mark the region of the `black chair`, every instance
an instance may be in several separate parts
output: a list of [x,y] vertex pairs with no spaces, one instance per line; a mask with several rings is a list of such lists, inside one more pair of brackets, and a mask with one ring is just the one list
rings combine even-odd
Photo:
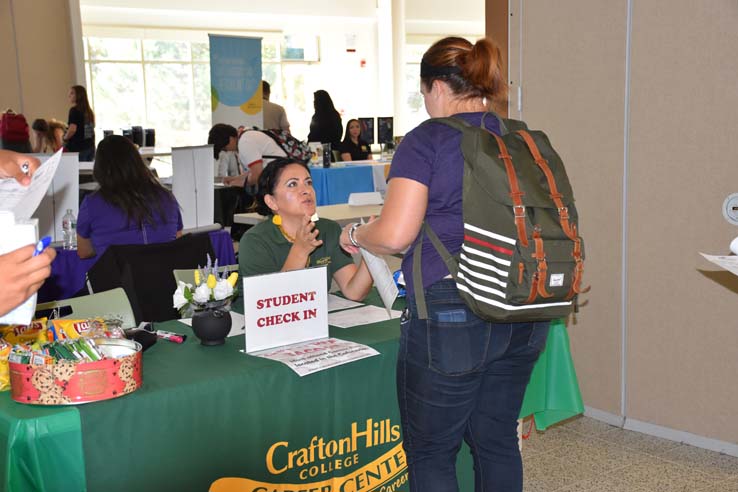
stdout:
[[117,245],[109,247],[100,258],[87,273],[88,286],[93,293],[120,287],[124,289],[130,301],[136,323],[143,321],[165,321],[179,318],[179,313],[172,307],[172,296],[176,288],[172,272],[176,269],[192,269],[205,265],[208,253],[214,261],[215,255],[208,233],[202,234],[189,234],[170,242],[145,245]]

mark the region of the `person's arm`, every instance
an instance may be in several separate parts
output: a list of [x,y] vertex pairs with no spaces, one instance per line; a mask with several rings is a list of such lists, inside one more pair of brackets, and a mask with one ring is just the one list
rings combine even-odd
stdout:
[[339,270],[335,272],[333,277],[336,281],[345,297],[351,300],[358,301],[363,300],[370,291],[373,284],[373,279],[370,274],[368,268],[363,259],[362,259],[358,267],[353,263],[345,266]]
[[51,264],[57,254],[53,248],[47,248],[40,254],[34,257],[35,245],[28,245],[0,256],[0,269],[3,273],[3,287],[0,291],[0,316],[5,315],[22,303],[40,288],[44,281],[51,273]]
[[263,160],[259,158],[259,160],[249,163],[247,167],[248,167],[249,171],[246,177],[246,184],[253,186],[257,184],[260,176],[263,170]]
[[70,123],[67,130],[66,134],[62,137],[64,142],[68,142],[75,134],[77,130],[77,125],[74,123]]
[[176,237],[177,239],[182,237],[183,233],[181,229],[176,232]]
[[23,186],[28,186],[31,182],[31,177],[40,166],[40,162],[37,158],[23,154],[7,150],[0,150],[0,179],[14,179]]
[[[354,240],[362,247],[375,254],[394,254],[406,250],[418,235],[425,215],[428,199],[428,187],[419,182],[408,178],[392,178],[388,184],[385,201],[379,218],[367,224],[357,227],[353,234]],[[349,224],[343,229],[340,239],[341,248],[351,253],[355,253],[359,251],[351,242],[347,233],[353,225]]]
[[341,156],[342,161],[351,161],[353,160],[351,154],[348,152],[344,152],[340,154]]
[[84,259],[94,257],[96,253],[93,246],[91,241],[89,238],[85,238],[77,234],[77,253],[79,258]]

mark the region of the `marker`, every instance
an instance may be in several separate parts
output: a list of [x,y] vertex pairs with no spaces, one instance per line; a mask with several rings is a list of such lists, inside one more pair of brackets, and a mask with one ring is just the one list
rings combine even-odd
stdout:
[[158,330],[154,333],[156,333],[157,337],[179,344],[184,343],[187,337],[186,335],[180,334],[173,332]]
[[39,241],[36,246],[33,255],[34,257],[39,255],[48,247],[51,242],[51,238],[50,236],[46,236],[39,240]]

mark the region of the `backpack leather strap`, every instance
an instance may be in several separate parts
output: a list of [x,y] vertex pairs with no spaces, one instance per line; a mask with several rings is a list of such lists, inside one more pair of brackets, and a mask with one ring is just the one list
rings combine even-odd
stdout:
[[509,195],[513,202],[513,209],[514,219],[516,226],[520,243],[524,247],[528,247],[528,241],[525,223],[526,217],[526,210],[521,198],[525,194],[520,190],[518,181],[513,164],[512,159],[503,140],[492,132],[488,132],[496,139],[500,152],[499,157],[503,160],[510,187],[510,191]]
[[563,195],[558,190],[555,179],[547,162],[543,157],[530,133],[524,130],[518,130],[517,133],[521,136],[539,168],[542,170],[547,180],[550,191],[550,196],[557,208],[559,215],[562,229],[567,236],[572,240],[576,240],[576,233],[569,221],[568,209],[563,203],[561,199]]
[[574,268],[572,284],[569,292],[565,298],[567,301],[573,298],[578,294],[587,292],[591,289],[591,285],[584,288],[581,287],[581,283],[583,276],[583,262],[581,252],[581,239],[577,238],[574,242],[575,243],[572,255],[575,259],[575,268]]

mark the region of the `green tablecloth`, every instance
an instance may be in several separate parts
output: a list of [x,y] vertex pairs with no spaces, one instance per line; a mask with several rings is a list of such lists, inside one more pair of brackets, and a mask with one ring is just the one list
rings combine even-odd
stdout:
[[[243,336],[231,338],[221,347],[202,347],[192,335],[181,345],[161,340],[144,354],[144,384],[138,391],[118,399],[73,407],[42,408],[12,403],[7,392],[0,396],[0,438],[5,445],[5,457],[0,457],[3,485],[7,491],[145,491],[149,490],[206,491],[213,481],[222,477],[242,477],[257,483],[280,484],[266,490],[302,490],[285,484],[330,483],[332,492],[374,491],[363,482],[378,484],[400,483],[406,473],[397,452],[402,441],[395,435],[399,428],[394,375],[399,323],[395,320],[343,330],[331,327],[330,335],[374,346],[380,355],[300,378],[283,364],[242,354]],[[565,326],[561,323],[555,325],[527,392],[522,415],[534,414],[539,429],[582,411],[581,400],[571,362]],[[459,457],[461,490],[473,489],[469,454],[463,450]],[[175,321],[156,325],[160,329],[190,333],[190,328]],[[370,428],[372,443],[362,433]]]

